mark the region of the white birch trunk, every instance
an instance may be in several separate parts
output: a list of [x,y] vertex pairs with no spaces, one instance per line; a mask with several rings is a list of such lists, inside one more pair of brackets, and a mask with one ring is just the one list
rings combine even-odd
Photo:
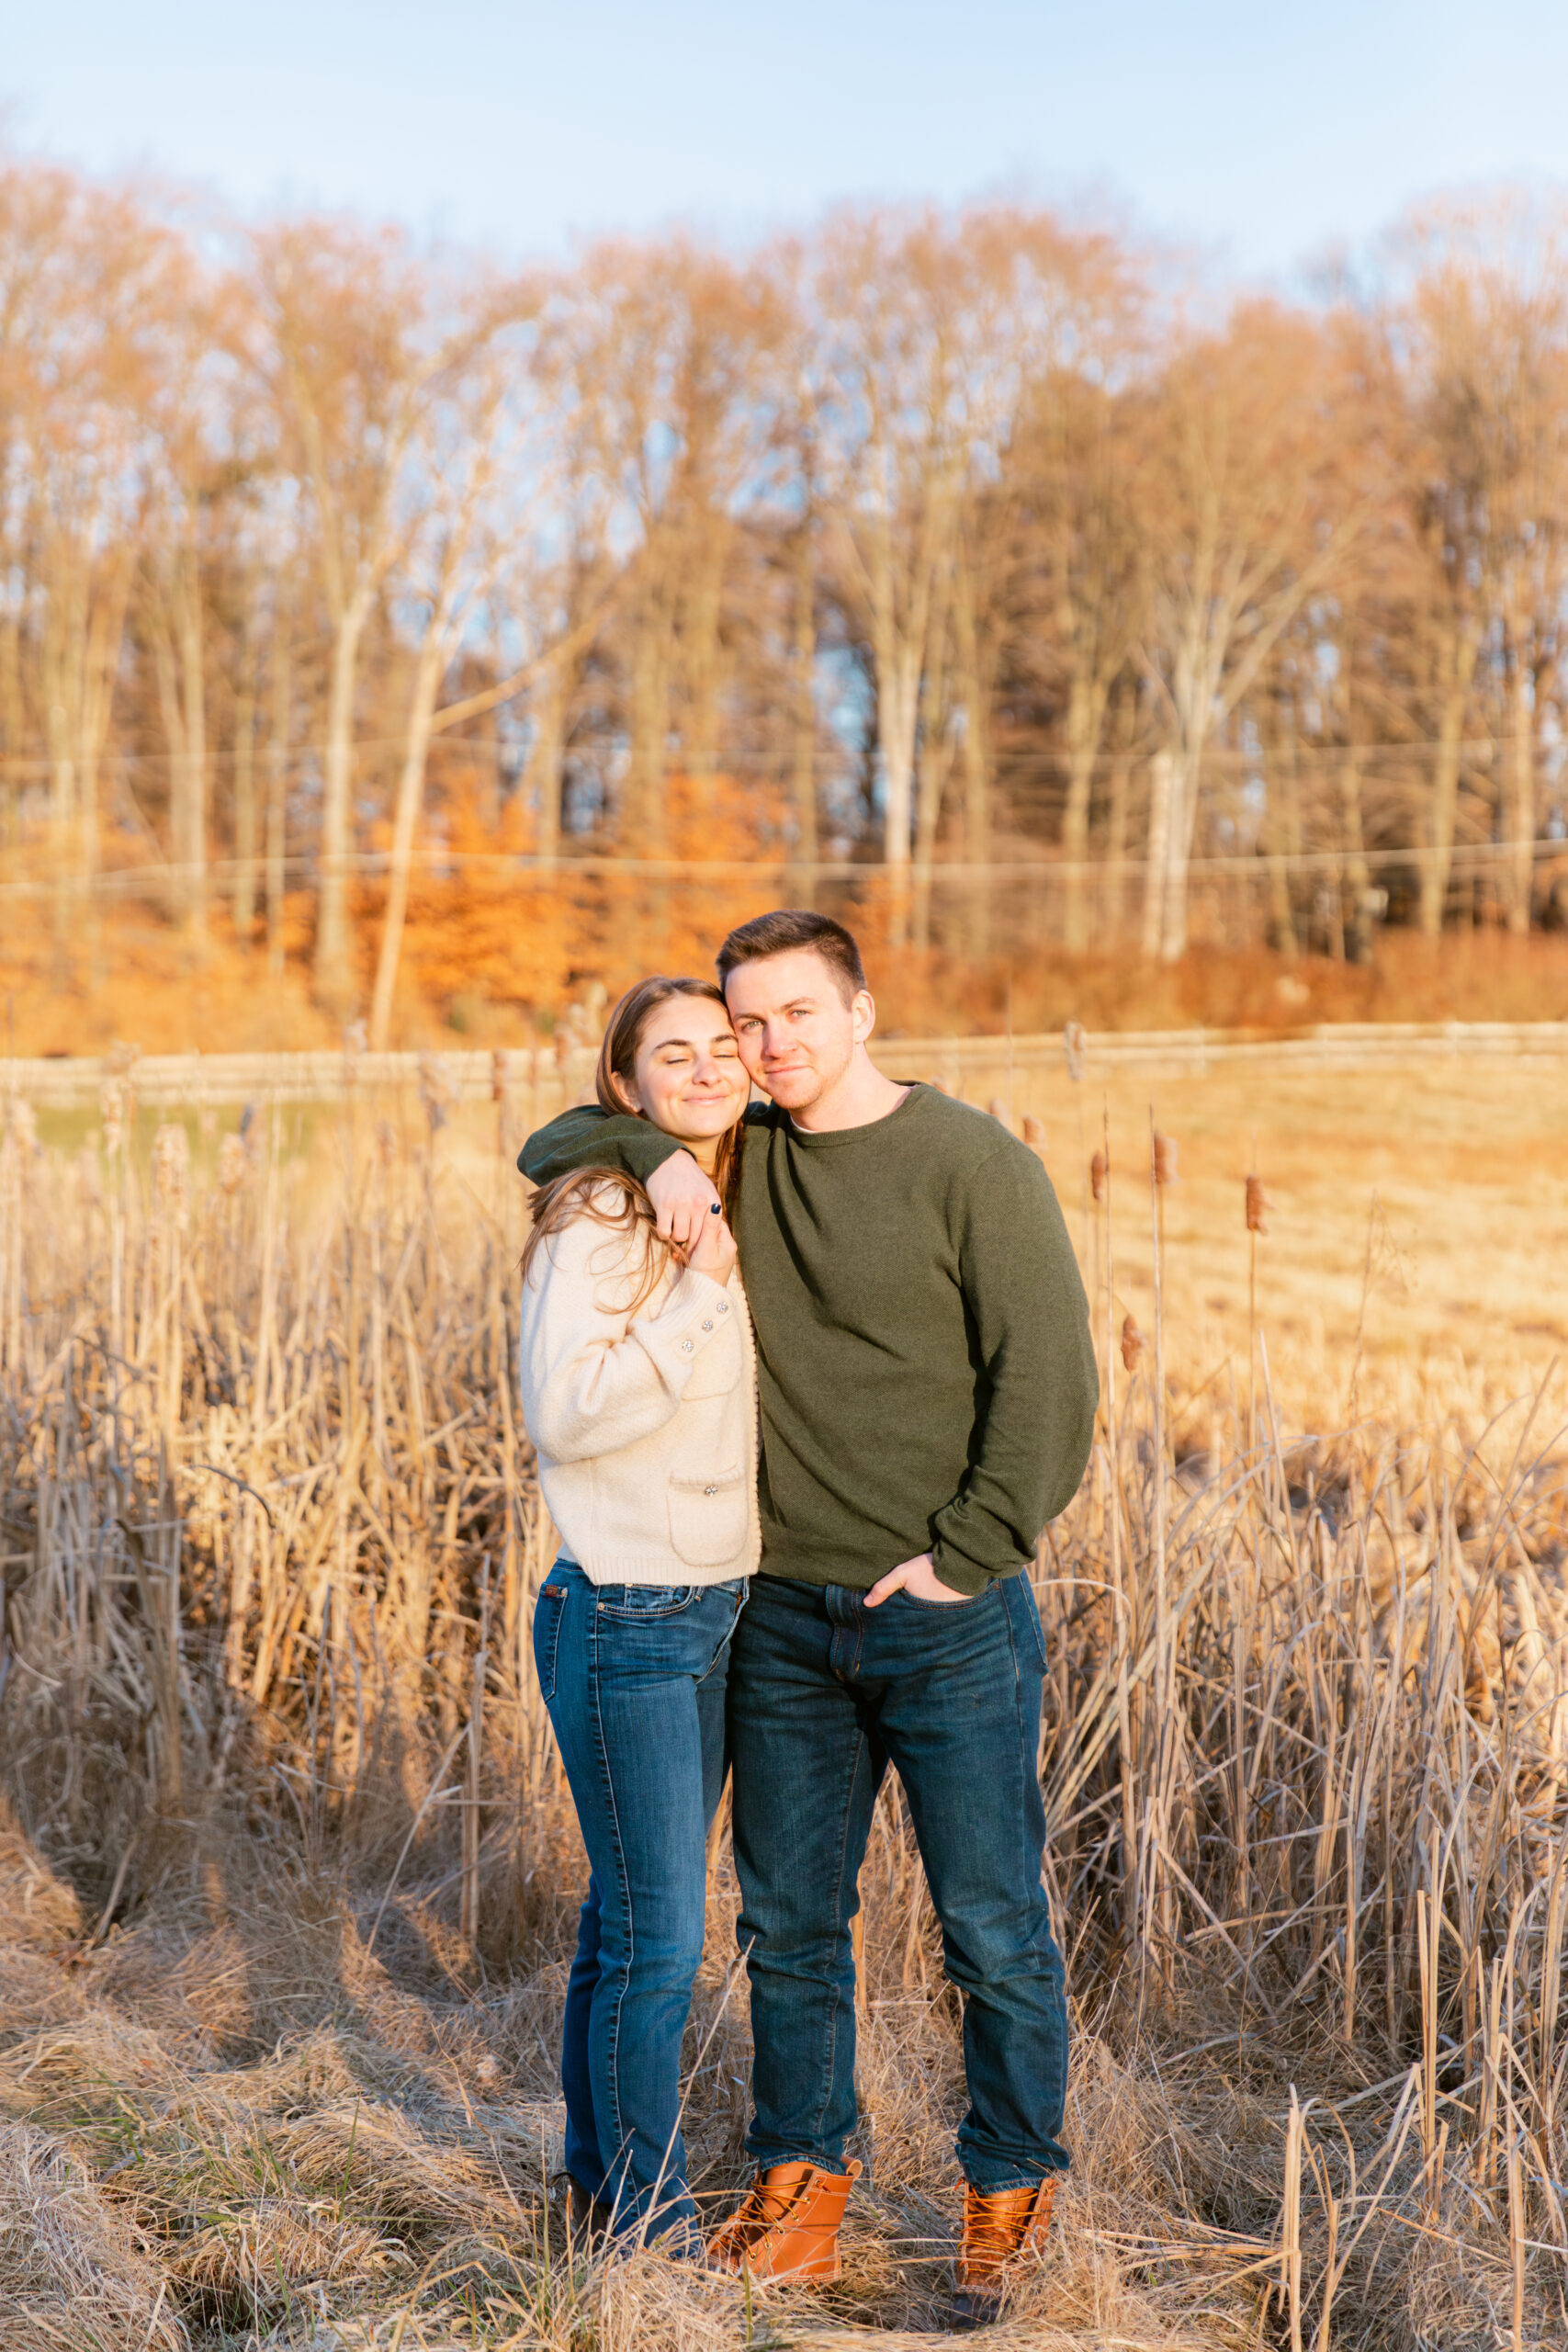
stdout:
[[446,630],[433,623],[420,651],[412,689],[405,755],[398,785],[386,903],[368,1032],[371,1051],[386,1051],[405,921],[413,842],[423,802],[431,725],[440,684],[451,653]]
[[344,606],[335,628],[331,662],[321,825],[318,921],[314,974],[316,992],[323,1005],[344,1015],[352,1009],[355,993],[352,966],[352,933],[348,894],[354,718],[359,647],[371,600],[371,586],[361,580]]

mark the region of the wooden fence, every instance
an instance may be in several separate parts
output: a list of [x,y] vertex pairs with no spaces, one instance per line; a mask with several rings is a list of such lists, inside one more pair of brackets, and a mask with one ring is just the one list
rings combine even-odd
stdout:
[[[446,1112],[465,1103],[524,1097],[540,1115],[591,1092],[596,1047],[565,1039],[551,1046],[422,1053],[318,1052],[23,1058],[0,1057],[0,1105],[18,1097],[39,1110],[67,1112],[98,1109],[108,1088],[124,1087],[142,1107],[203,1109],[276,1104],[337,1104],[390,1091],[413,1090]],[[891,1075],[937,1080],[957,1097],[992,1095],[1005,1080],[1066,1075],[1092,1081],[1123,1070],[1190,1075],[1237,1064],[1271,1071],[1402,1068],[1456,1059],[1568,1064],[1568,1021],[1526,1023],[1325,1024],[1279,1035],[1201,1030],[1088,1033],[1074,1027],[1043,1035],[875,1040],[875,1057]]]

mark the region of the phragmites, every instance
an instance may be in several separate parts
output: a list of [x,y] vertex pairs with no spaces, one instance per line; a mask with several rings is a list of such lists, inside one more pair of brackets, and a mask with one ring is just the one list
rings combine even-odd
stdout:
[[241,1136],[235,1132],[223,1136],[217,1156],[217,1180],[220,1190],[224,1195],[231,1197],[240,1192],[246,1183],[250,1170],[249,1156]]
[[1265,1212],[1269,1206],[1260,1176],[1249,1172],[1245,1181],[1245,1209],[1246,1229],[1251,1234],[1266,1234]]
[[1083,1025],[1076,1021],[1069,1021],[1065,1026],[1063,1034],[1064,1051],[1068,1075],[1075,1083],[1081,1082],[1086,1073],[1087,1038]]
[[1145,1338],[1133,1314],[1129,1311],[1124,1317],[1121,1335],[1121,1355],[1125,1369],[1130,1374],[1135,1371],[1145,1345]]
[[987,1102],[987,1114],[1010,1130],[1011,1124],[1007,1103],[999,1097],[992,1096]]
[[1043,1122],[1032,1114],[1025,1114],[1022,1123],[1022,1138],[1025,1144],[1043,1160],[1046,1151],[1046,1136]]
[[182,1228],[186,1221],[188,1201],[190,1161],[189,1140],[184,1125],[168,1122],[158,1128],[154,1138],[152,1159],[153,1196],[162,1214],[172,1224]]
[[497,1048],[492,1051],[491,1063],[491,1101],[500,1104],[506,1097],[509,1066],[509,1055],[505,1048]]
[[111,1154],[118,1149],[122,1137],[128,1089],[125,1080],[112,1076],[105,1080],[100,1090],[100,1102],[105,1148]]
[[7,1125],[10,1136],[14,1137],[18,1153],[23,1159],[31,1159],[38,1152],[37,1118],[33,1104],[24,1097],[15,1097],[10,1105]]
[[1153,1137],[1153,1181],[1156,1187],[1163,1188],[1179,1181],[1178,1159],[1178,1146],[1175,1138],[1156,1131]]
[[418,1066],[420,1096],[432,1138],[446,1126],[459,1098],[459,1085],[450,1065],[441,1057],[426,1054],[421,1056]]
[[1097,1148],[1091,1158],[1089,1169],[1092,1199],[1097,1204],[1104,1198],[1110,1172],[1110,1161],[1106,1149]]

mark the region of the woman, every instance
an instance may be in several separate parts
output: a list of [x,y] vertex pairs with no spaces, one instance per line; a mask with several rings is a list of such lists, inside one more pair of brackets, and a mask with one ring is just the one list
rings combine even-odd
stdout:
[[[573,2205],[608,2207],[616,2233],[676,2233],[671,2245],[700,2247],[680,2127],[679,2054],[705,1928],[705,1838],[724,1784],[726,1679],[729,1638],[759,1556],[754,1353],[728,1219],[718,1213],[683,1261],[658,1240],[647,1195],[620,1173],[584,1169],[539,1190],[524,1264],[520,1366],[525,1415],[562,1550],[538,1598],[533,1628],[536,1664],[578,1812],[592,1871],[567,1997],[561,2064]],[[727,1195],[736,1130],[750,1091],[720,991],[698,979],[649,978],[616,1005],[602,1046],[595,1086],[605,1109],[644,1116],[685,1144]]]

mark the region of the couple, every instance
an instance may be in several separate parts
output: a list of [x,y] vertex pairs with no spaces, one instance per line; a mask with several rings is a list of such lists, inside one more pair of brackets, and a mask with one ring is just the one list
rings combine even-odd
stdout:
[[839,2227],[858,2167],[843,2153],[856,2120],[853,1913],[874,1805],[889,1762],[899,1771],[963,2013],[969,2106],[956,2142],[966,2185],[958,2285],[976,2319],[998,2308],[1010,2269],[1043,2233],[1059,2170],[1068,2042],[1063,1974],[1041,1882],[1044,1824],[1037,1766],[1044,1653],[1027,1569],[1043,1526],[1072,1498],[1089,1455],[1098,1389],[1083,1288],[1055,1196],[1037,1158],[985,1114],[879,1073],[866,1051],[875,1012],[851,933],[820,914],[786,910],[741,924],[720,949],[719,981],[645,979],[615,1007],[598,1063],[598,1105],[570,1110],[527,1141],[519,1165],[536,1184],[523,1291],[521,1365],[525,1416],[562,1550],[536,1603],[534,1654],[592,1866],[566,2004],[562,2067],[570,2181],[611,2225],[698,2245],[680,2130],[680,2048],[704,1935],[706,1835],[732,1763],[734,1843],[755,2043],[752,2188],[707,2250],[711,2265],[764,2278],[837,2276]]

